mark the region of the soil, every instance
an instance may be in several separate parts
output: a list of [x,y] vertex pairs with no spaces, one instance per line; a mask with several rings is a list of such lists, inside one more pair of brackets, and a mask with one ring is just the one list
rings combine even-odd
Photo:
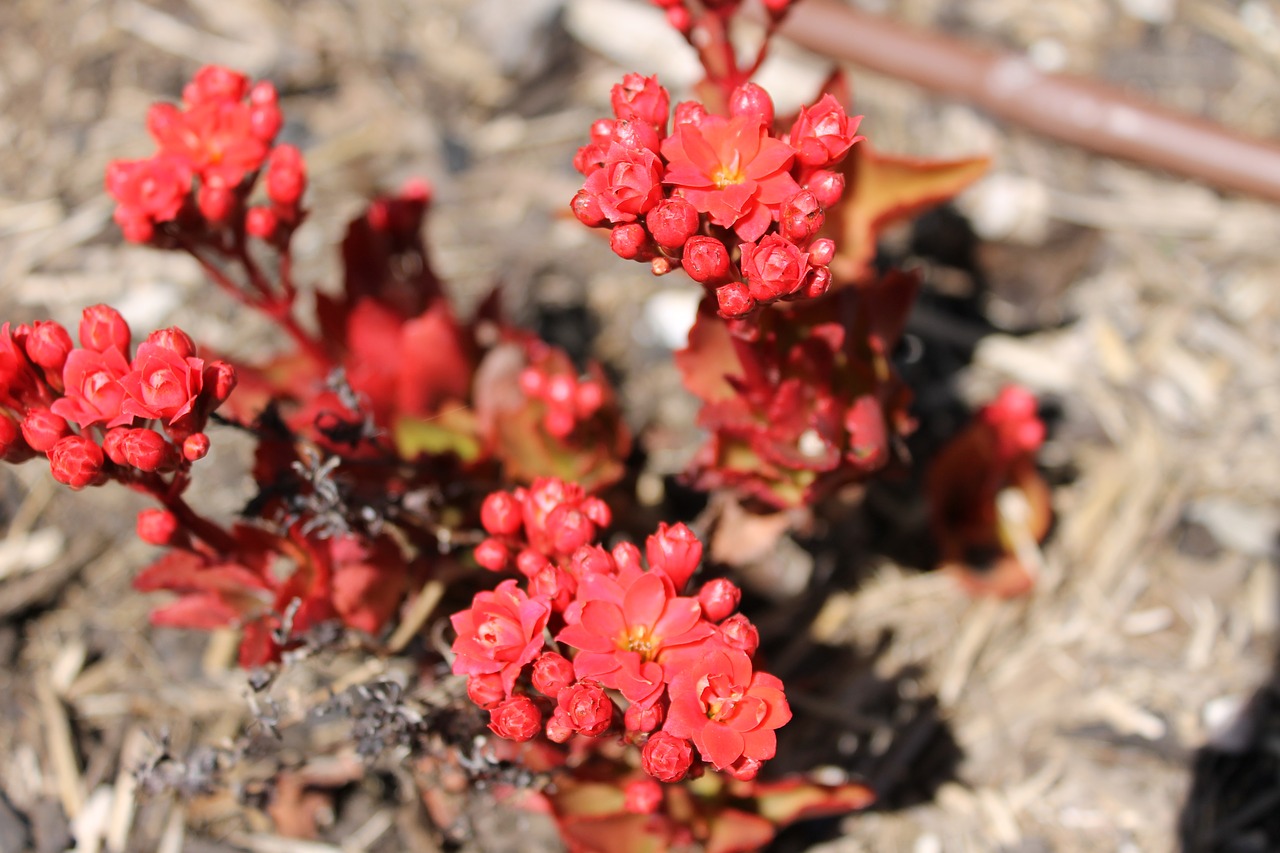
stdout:
[[[890,79],[849,68],[864,132],[880,150],[935,157],[990,154],[991,174],[952,205],[888,236],[884,256],[924,268],[927,286],[902,354],[921,426],[910,447],[921,465],[975,405],[1012,380],[1041,394],[1051,426],[1041,465],[1054,485],[1055,525],[1034,592],[1010,602],[968,598],[951,577],[929,570],[919,490],[910,477],[881,484],[773,554],[753,593],[772,668],[787,681],[799,719],[786,733],[778,763],[868,782],[880,797],[874,810],[784,832],[777,851],[1263,851],[1280,849],[1280,675],[1276,668],[1280,494],[1279,212],[1274,206],[1067,148]],[[687,56],[661,38],[649,4],[619,0],[360,0],[73,0],[60,4],[10,0],[0,15],[0,308],[14,322],[50,317],[72,326],[84,304],[112,302],[140,329],[178,324],[217,349],[254,359],[273,347],[269,326],[234,309],[186,259],[122,244],[101,181],[106,162],[148,153],[143,117],[150,101],[173,100],[198,65],[224,62],[280,86],[288,139],[308,154],[312,216],[299,238],[301,280],[336,286],[336,240],[365,197],[423,175],[436,189],[428,242],[464,313],[496,285],[509,312],[580,356],[601,358],[618,380],[630,423],[648,438],[644,484],[688,517],[700,504],[671,481],[695,446],[694,411],[670,365],[668,339],[694,303],[690,283],[621,262],[564,213],[580,181],[570,162],[592,119],[606,113],[608,87],[630,69],[690,83]],[[152,629],[130,578],[153,554],[131,534],[140,499],[109,489],[69,495],[36,463],[0,472],[0,850],[322,851],[555,849],[545,822],[475,795],[451,836],[432,833],[406,774],[385,692],[402,662],[369,669],[354,652],[316,655],[261,693],[232,664],[235,636]],[[1255,136],[1280,135],[1280,6],[1272,0],[907,0],[857,5],[990,47],[1026,54],[1043,67],[1096,77]],[[217,435],[200,484],[206,508],[226,519],[252,494],[237,437]],[[830,64],[782,47],[771,71],[804,101]],[[351,764],[351,718],[383,741],[377,761]],[[230,787],[210,792],[203,783],[236,752]],[[283,834],[300,819],[322,827],[320,839],[302,842]]]

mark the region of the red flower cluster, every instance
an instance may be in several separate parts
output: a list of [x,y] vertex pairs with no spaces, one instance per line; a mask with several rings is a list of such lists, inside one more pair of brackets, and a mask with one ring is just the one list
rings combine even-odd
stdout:
[[190,338],[176,327],[153,332],[130,357],[131,333],[122,315],[106,305],[85,309],[79,328],[80,348],[75,347],[68,332],[52,320],[10,328],[9,323],[0,328],[0,453],[6,461],[21,461],[38,453],[47,455],[54,478],[78,490],[114,478],[148,489],[160,481],[143,475],[171,474],[206,455],[209,441],[202,432],[211,413],[227,398],[235,384],[235,370],[225,362],[200,359]]
[[[482,523],[491,536],[476,549],[477,561],[495,571],[514,565],[524,580],[505,579],[494,591],[477,593],[470,609],[454,614],[453,672],[468,675],[468,695],[491,713],[491,729],[502,737],[523,742],[542,731],[551,742],[564,743],[576,734],[594,737],[619,728],[634,742],[643,744],[642,767],[663,782],[677,782],[693,769],[695,752],[706,764],[742,779],[751,779],[775,751],[775,732],[791,715],[779,680],[752,667],[759,635],[737,610],[738,589],[724,579],[709,581],[694,597],[682,594],[700,563],[703,546],[685,525],[663,526],[646,541],[644,559],[637,547],[625,542],[608,551],[594,543],[599,529],[610,521],[607,507],[572,484],[546,478],[525,489],[490,494],[482,509]],[[548,632],[556,641],[548,648]]]
[[830,287],[834,243],[817,235],[824,221],[824,210],[839,201],[844,179],[833,169],[857,140],[858,117],[851,118],[830,94],[802,111],[787,134],[774,134],[774,107],[768,94],[756,84],[744,83],[729,98],[729,116],[711,114],[696,101],[676,105],[673,129],[668,133],[670,96],[655,78],[629,74],[612,91],[613,118],[593,123],[590,143],[579,150],[574,164],[587,180],[570,205],[576,217],[590,227],[610,227],[611,248],[624,258],[650,262],[656,274],[682,266],[692,278],[715,292],[721,316],[743,318],[761,304],[819,296]]
[[[267,164],[267,193],[272,205],[249,209],[246,222],[249,232],[266,240],[273,236],[280,222],[295,223],[299,220],[299,201],[307,179],[300,153],[291,146],[270,147],[283,122],[274,85],[264,81],[253,85],[245,75],[219,66],[207,66],[199,70],[183,92],[184,107],[156,103],[148,113],[147,126],[157,144],[156,154],[146,159],[111,162],[106,173],[106,189],[117,201],[115,219],[131,242],[148,242],[153,238],[157,224],[178,220],[185,212],[213,227],[230,224],[237,215],[245,216],[244,204],[260,169]],[[190,207],[194,179],[198,180],[194,211]]]

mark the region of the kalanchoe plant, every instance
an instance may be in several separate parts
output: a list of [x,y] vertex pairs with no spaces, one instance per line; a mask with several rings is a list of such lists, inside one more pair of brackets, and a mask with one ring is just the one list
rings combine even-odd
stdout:
[[[423,233],[432,189],[419,181],[375,200],[350,223],[341,247],[342,288],[315,294],[315,316],[300,316],[292,240],[306,218],[307,165],[299,149],[275,141],[284,121],[273,86],[216,65],[198,70],[179,105],[156,104],[147,116],[155,154],[108,165],[105,183],[126,240],[191,255],[221,291],[276,323],[287,346],[263,364],[232,363],[202,350],[179,328],[162,329],[137,342],[121,314],[103,304],[84,310],[77,338],[52,320],[0,329],[0,458],[13,463],[45,457],[55,479],[77,490],[115,480],[157,501],[137,517],[137,535],[165,552],[134,579],[138,589],[173,594],[152,613],[157,625],[239,629],[243,666],[275,665],[325,626],[338,626],[372,654],[400,653],[450,585],[452,639],[418,651],[424,683],[449,668],[457,678],[447,715],[462,730],[436,733],[437,751],[419,756],[415,768],[480,774],[474,750],[553,782],[531,800],[556,819],[572,851],[664,850],[698,844],[715,853],[756,849],[796,818],[865,807],[873,795],[863,786],[758,780],[792,714],[783,683],[761,665],[760,638],[733,580],[702,577],[703,543],[686,524],[661,522],[643,544],[601,544],[618,505],[603,490],[623,479],[632,440],[606,375],[505,321],[495,296],[467,322],[457,316],[427,254]],[[833,83],[795,116],[776,116],[771,95],[751,81],[770,44],[743,64],[728,38],[736,0],[657,0],[707,69],[696,99],[675,104],[656,78],[629,73],[611,92],[612,116],[595,122],[574,161],[584,180],[570,207],[579,221],[606,234],[615,253],[665,274],[681,268],[705,292],[697,320],[676,362],[709,437],[687,474],[697,488],[726,491],[768,510],[807,507],[887,466],[911,428],[910,393],[891,363],[920,283],[905,271],[871,272],[867,260],[883,223],[959,190],[982,163],[912,163],[869,152]],[[949,565],[989,551],[1023,567],[1047,520],[1047,494],[1031,459],[1044,434],[1028,394],[1008,390],[939,459],[930,477],[936,531]],[[252,472],[258,491],[234,524],[202,517],[185,499],[214,422],[246,432],[257,442]],[[768,35],[788,11],[788,0],[766,0]],[[444,809],[435,789],[421,792],[433,814]],[[1010,493],[1026,511],[1011,527]]]

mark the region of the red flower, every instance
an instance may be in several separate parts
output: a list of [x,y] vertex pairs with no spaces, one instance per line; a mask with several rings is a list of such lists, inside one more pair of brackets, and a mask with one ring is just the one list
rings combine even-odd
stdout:
[[183,90],[183,99],[190,107],[206,103],[235,102],[242,100],[248,89],[249,81],[245,75],[222,66],[208,65],[199,69]]
[[776,749],[776,730],[790,719],[791,713],[779,680],[774,676],[753,671],[750,659],[743,651],[713,644],[700,658],[675,672],[668,687],[670,705],[663,731],[676,737],[692,739],[702,757],[720,771],[729,768],[741,759],[763,761],[773,757]]
[[186,164],[208,184],[229,188],[237,186],[245,175],[260,168],[268,153],[268,145],[254,133],[250,106],[241,102],[217,100],[198,104],[184,112],[169,104],[156,104],[148,114],[148,126],[161,152]]
[[580,650],[574,660],[575,671],[579,678],[592,678],[613,689],[619,689],[628,700],[634,702],[652,701],[664,680],[660,671],[646,664],[661,664],[664,652],[699,641],[713,634],[714,629],[702,619],[700,606],[696,599],[677,596],[668,578],[659,572],[631,573],[615,578],[596,574],[584,578],[578,592],[578,599],[565,613],[567,624],[556,639]]
[[660,522],[657,531],[646,539],[645,550],[650,567],[655,571],[665,574],[677,591],[683,590],[701,561],[703,546],[695,534],[682,522],[672,525]]
[[48,452],[52,476],[58,481],[76,490],[101,482],[102,469],[105,459],[102,449],[89,438],[77,435],[71,435],[60,439]]
[[849,117],[838,101],[831,94],[825,94],[815,105],[802,109],[790,133],[790,143],[797,153],[797,157],[805,166],[820,167],[832,165],[840,161],[851,146],[864,138],[856,135],[862,116]]
[[133,242],[144,242],[150,238],[154,223],[169,221],[177,216],[191,190],[192,170],[187,160],[166,156],[159,156],[148,159],[132,161],[114,161],[108,165],[105,182],[107,191],[118,202],[113,218],[124,230],[126,238]]
[[581,734],[594,737],[603,734],[611,725],[614,714],[614,705],[599,683],[591,681],[579,681],[558,692],[556,717],[568,724],[575,731]]
[[592,172],[584,182],[583,189],[595,198],[602,214],[611,223],[629,223],[644,215],[663,198],[661,162],[653,151],[646,148],[631,148],[615,143],[609,147],[603,167]]
[[670,109],[670,97],[668,91],[658,83],[656,76],[644,77],[637,73],[630,73],[625,75],[621,83],[613,86],[611,92],[611,103],[616,117],[620,120],[640,120],[650,125],[662,135],[665,135]]
[[455,656],[453,674],[477,674],[500,673],[506,692],[510,693],[522,668],[536,657],[542,649],[544,641],[542,636],[551,608],[545,601],[528,597],[517,585],[516,580],[505,580],[494,591],[477,593],[469,610],[453,614],[451,621],[458,636],[451,647]]
[[709,114],[699,125],[683,124],[662,143],[662,153],[669,163],[664,182],[676,186],[678,192],[700,211],[707,213],[713,224],[733,228],[743,240],[753,241],[761,238],[782,205],[800,189],[788,171],[794,158],[794,150],[784,142],[770,137],[758,117],[745,115],[730,119]]
[[641,764],[646,773],[661,782],[670,783],[679,782],[686,776],[693,762],[693,751],[688,739],[676,737],[662,730],[652,735],[641,750]]
[[541,713],[533,702],[527,696],[516,695],[491,710],[491,721],[488,728],[501,737],[518,742],[528,741],[541,730],[542,724]]
[[122,413],[144,418],[165,419],[170,425],[191,412],[203,386],[203,360],[195,357],[185,357],[178,352],[147,341],[140,344],[134,358],[131,370],[118,380],[126,395],[121,404]]
[[786,297],[799,291],[810,269],[807,253],[803,252],[792,242],[776,234],[771,234],[762,238],[758,244],[744,243],[741,248],[741,267],[752,297],[759,302],[770,302]]
[[66,359],[62,376],[65,389],[65,396],[53,402],[51,407],[54,412],[84,428],[99,423],[112,427],[129,423],[134,419],[132,414],[121,412],[125,393],[120,381],[129,371],[129,366],[122,352],[113,345],[100,352],[89,349],[74,349]]
[[84,309],[78,331],[81,345],[87,349],[101,352],[113,347],[126,357],[129,350],[131,334],[128,324],[116,309],[104,304],[99,304]]

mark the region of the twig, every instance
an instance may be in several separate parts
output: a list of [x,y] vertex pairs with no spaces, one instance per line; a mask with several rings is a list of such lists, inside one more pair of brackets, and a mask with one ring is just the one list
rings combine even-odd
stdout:
[[1062,141],[1104,154],[1167,170],[1224,189],[1280,201],[1280,147],[1230,131],[1214,123],[1162,107],[1089,79],[1040,72],[1024,57],[984,50],[938,34],[917,30],[830,0],[806,0],[797,4],[778,32],[806,48],[969,102],[1002,119]]

